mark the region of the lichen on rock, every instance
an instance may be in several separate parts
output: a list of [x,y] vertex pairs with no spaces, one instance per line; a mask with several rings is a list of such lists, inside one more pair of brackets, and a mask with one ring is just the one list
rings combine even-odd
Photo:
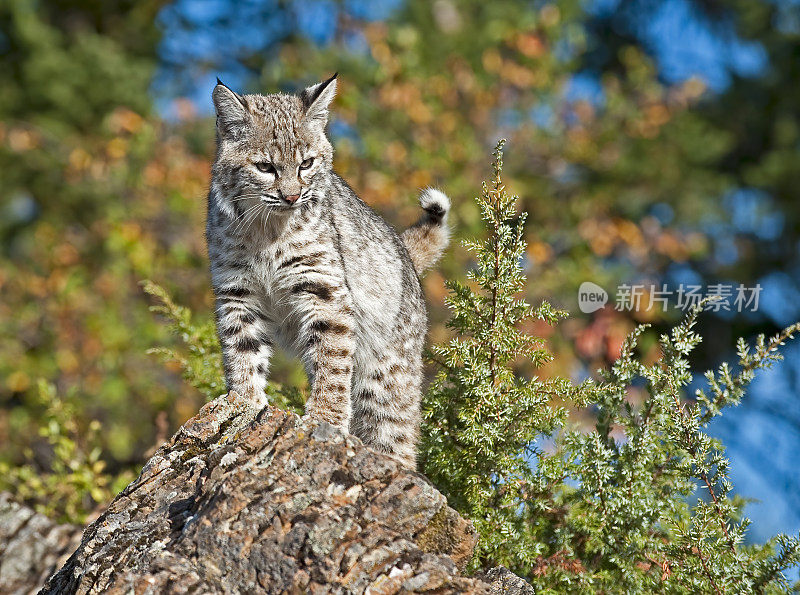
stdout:
[[445,498],[420,474],[405,469],[395,460],[365,448],[358,440],[325,423],[318,425],[273,407],[257,408],[233,392],[209,403],[148,461],[140,474],[85,531],[80,546],[61,569],[47,581],[43,593],[178,593],[193,591],[227,593],[261,592],[272,593],[488,593],[489,585],[481,580],[462,576],[459,570],[470,559],[476,536],[471,524],[447,506]]

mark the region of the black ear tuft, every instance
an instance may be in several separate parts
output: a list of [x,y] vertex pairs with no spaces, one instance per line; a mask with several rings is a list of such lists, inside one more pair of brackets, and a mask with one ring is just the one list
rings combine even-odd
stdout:
[[250,120],[247,104],[245,98],[236,93],[218,79],[218,84],[213,88],[212,97],[217,117],[217,126],[222,135],[228,137],[236,137],[241,133]]
[[[307,110],[313,105],[328,88],[338,77],[338,72],[336,72],[329,79],[311,86],[303,90],[300,96],[304,109]],[[333,97],[332,93],[325,106],[325,108]],[[333,90],[335,93],[335,84]]]

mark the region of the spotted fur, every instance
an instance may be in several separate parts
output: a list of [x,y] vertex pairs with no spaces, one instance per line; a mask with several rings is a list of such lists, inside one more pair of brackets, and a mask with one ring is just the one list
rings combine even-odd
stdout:
[[439,258],[448,241],[446,222],[449,200],[440,191],[424,190],[420,200],[424,213],[419,222],[404,233],[402,239],[332,171],[333,150],[324,130],[336,86],[335,75],[298,95],[239,95],[219,83],[212,92],[217,115],[217,150],[208,202],[207,237],[219,337],[222,344],[227,387],[262,403],[271,354],[277,345],[300,357],[313,387],[306,406],[307,414],[347,429],[373,448],[396,456],[409,467],[415,464],[422,371],[421,354],[428,321],[418,274]]

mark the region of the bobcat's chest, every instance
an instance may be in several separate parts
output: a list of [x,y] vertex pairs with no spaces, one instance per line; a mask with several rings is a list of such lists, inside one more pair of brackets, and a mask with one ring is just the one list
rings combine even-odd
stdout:
[[308,304],[301,303],[298,288],[310,284],[332,288],[341,287],[345,284],[341,262],[333,242],[323,230],[310,230],[301,228],[290,234],[285,234],[276,240],[262,246],[253,253],[249,269],[260,290],[263,307],[269,311],[269,316],[286,336],[291,338],[295,331],[299,318],[305,315]]

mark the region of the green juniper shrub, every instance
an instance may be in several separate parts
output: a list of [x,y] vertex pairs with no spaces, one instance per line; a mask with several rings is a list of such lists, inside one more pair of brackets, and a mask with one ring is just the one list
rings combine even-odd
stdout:
[[515,220],[515,198],[506,193],[500,178],[502,159],[500,144],[495,153],[494,178],[477,200],[490,234],[486,240],[465,242],[478,264],[466,277],[480,288],[476,291],[456,280],[447,283],[452,295],[446,300],[453,313],[449,325],[458,334],[448,344],[432,348],[433,359],[443,367],[423,404],[421,464],[426,474],[447,495],[452,505],[472,519],[482,537],[476,554],[475,567],[489,561],[516,568],[531,567],[542,552],[532,545],[529,526],[520,504],[528,501],[537,474],[531,463],[538,455],[537,438],[553,434],[564,422],[568,411],[562,406],[551,406],[554,398],[580,399],[586,391],[563,380],[522,379],[511,367],[516,358],[527,357],[538,367],[552,359],[539,340],[518,330],[519,323],[533,317],[552,323],[566,315],[544,303],[535,310],[518,297],[526,281],[519,263],[525,248],[523,236],[524,214]]
[[[669,334],[660,337],[660,360],[647,366],[636,359],[635,346],[647,327],[641,326],[629,336],[615,365],[598,380],[575,385],[563,379],[524,378],[514,373],[513,362],[526,357],[536,368],[551,359],[541,340],[519,331],[520,324],[534,317],[552,323],[564,315],[545,303],[534,309],[518,297],[525,283],[521,258],[526,248],[522,233],[525,215],[515,216],[516,197],[508,195],[501,181],[502,140],[495,151],[494,176],[477,200],[489,233],[485,240],[464,242],[476,260],[476,268],[467,274],[471,285],[449,281],[450,326],[457,334],[449,343],[432,348],[432,358],[441,368],[424,402],[421,461],[424,471],[461,513],[472,519],[481,536],[472,563],[473,570],[503,564],[532,582],[539,592],[603,592],[725,593],[780,592],[789,587],[784,571],[800,562],[800,541],[781,535],[760,546],[743,544],[748,521],[742,514],[742,500],[732,497],[723,445],[706,434],[707,425],[727,407],[737,405],[756,370],[767,368],[781,357],[776,350],[800,328],[796,324],[768,341],[759,336],[753,349],[739,340],[737,373],[725,364],[705,375],[709,386],[688,399],[686,390],[692,379],[687,356],[702,339],[692,328],[703,303]],[[572,427],[564,403],[597,411],[593,428]],[[644,386],[647,396],[635,406],[628,397],[633,386]]]

